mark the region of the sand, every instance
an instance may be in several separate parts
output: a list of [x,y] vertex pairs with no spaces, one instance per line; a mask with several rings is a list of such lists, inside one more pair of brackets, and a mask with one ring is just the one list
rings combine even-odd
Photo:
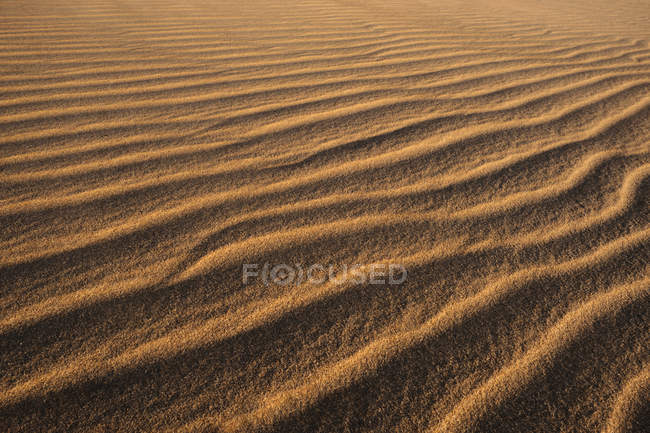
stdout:
[[[562,0],[314,1],[129,0],[5,0],[0,7],[0,432],[604,432],[647,432],[650,413],[650,4],[646,1]],[[396,264],[407,273],[401,282],[325,278],[315,282],[290,274],[278,283],[261,274],[283,263],[291,269],[333,265],[339,271],[354,264],[363,276]],[[245,264],[258,272],[247,278]]]

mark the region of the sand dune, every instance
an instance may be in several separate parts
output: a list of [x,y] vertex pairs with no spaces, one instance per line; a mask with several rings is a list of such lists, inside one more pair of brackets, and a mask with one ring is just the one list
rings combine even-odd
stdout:
[[[0,331],[0,431],[431,432],[646,432],[650,413],[650,7],[647,1],[401,0],[279,2],[202,0],[9,1],[0,3]],[[260,274],[244,284],[244,264],[350,266],[367,276],[377,264],[402,266],[408,273],[400,284],[346,280],[265,282]]]

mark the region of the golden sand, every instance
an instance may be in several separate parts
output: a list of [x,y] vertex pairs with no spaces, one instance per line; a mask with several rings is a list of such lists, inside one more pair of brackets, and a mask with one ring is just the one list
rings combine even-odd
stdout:
[[[646,0],[462,0],[277,1],[167,0],[83,1],[0,1],[0,376],[0,432],[499,432],[647,432],[650,413],[650,5]],[[266,284],[260,277],[243,284],[243,264],[340,265],[401,264],[409,273],[401,285],[345,282]]]

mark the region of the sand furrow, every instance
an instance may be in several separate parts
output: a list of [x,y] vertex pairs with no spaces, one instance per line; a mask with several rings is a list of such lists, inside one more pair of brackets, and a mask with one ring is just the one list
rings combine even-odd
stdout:
[[[297,186],[294,182],[280,182],[263,188],[258,188],[254,192],[249,188],[223,193],[213,194],[194,201],[190,206],[184,205],[180,207],[165,210],[152,214],[147,218],[139,216],[130,223],[124,223],[119,226],[92,233],[91,235],[85,234],[81,236],[77,236],[78,240],[73,237],[69,237],[65,240],[60,240],[61,244],[65,244],[69,246],[64,250],[57,248],[58,252],[53,250],[46,254],[57,254],[90,245],[106,239],[113,239],[117,236],[123,236],[133,232],[143,230],[154,225],[164,224],[168,221],[173,221],[184,215],[192,214],[208,206],[214,206],[234,200],[241,200],[245,197],[261,197],[268,195],[275,194],[280,191],[295,190]],[[349,173],[350,169],[346,167],[322,171],[319,176],[310,175],[305,180],[301,181],[299,185],[307,181],[316,183],[331,177],[337,172]],[[647,103],[643,102],[621,114],[621,119],[612,118],[614,126],[620,121],[639,111],[638,106],[644,107]],[[394,162],[393,158],[382,156],[374,159],[385,159],[390,162]],[[27,258],[15,260],[19,257],[14,257],[13,263],[26,260]],[[32,259],[43,256],[43,252],[36,256],[32,256]],[[83,202],[88,198],[81,196]],[[604,125],[605,129],[613,125]],[[591,130],[589,135],[594,134]],[[365,167],[360,167],[365,170]]]
[[542,375],[567,346],[571,345],[592,327],[595,322],[605,315],[613,315],[631,303],[640,302],[650,296],[650,280],[646,279],[623,286],[616,287],[607,293],[597,295],[571,311],[545,333],[544,338],[528,350],[525,355],[503,369],[462,400],[441,423],[432,428],[432,432],[449,432],[474,431],[473,426],[490,413],[497,406],[501,405],[518,393],[523,391],[538,376]]
[[[309,382],[297,389],[271,396],[265,396],[260,399],[260,407],[256,411],[226,421],[221,427],[226,431],[249,431],[263,425],[272,425],[281,416],[285,416],[302,409],[327,393],[332,393],[336,387],[344,387],[361,375],[369,374],[388,358],[425,338],[431,338],[449,327],[456,326],[468,317],[507,299],[520,287],[533,279],[542,278],[546,275],[571,272],[577,269],[591,266],[620,252],[622,248],[627,248],[633,245],[622,239],[601,248],[588,256],[558,265],[526,270],[491,285],[472,297],[453,304],[445,308],[419,328],[413,331],[375,342],[350,358],[334,366],[329,366],[316,373]],[[633,236],[638,237],[635,242],[642,243],[647,241],[648,231]],[[643,290],[647,292],[647,285],[643,285]]]
[[[533,250],[545,249],[550,250],[551,245],[561,240],[565,244],[579,244],[580,235],[592,231],[598,227],[614,221],[624,215],[637,200],[642,198],[641,185],[648,177],[648,167],[643,167],[627,178],[621,188],[618,200],[614,206],[606,208],[605,211],[554,229],[547,229],[541,234],[531,234],[511,238],[498,242],[481,243],[463,253],[445,252],[435,257],[429,253],[428,260],[439,260],[448,259],[450,254],[457,254],[457,257],[468,256],[478,253],[501,253],[504,248],[510,251],[507,256],[514,257],[518,255],[527,256],[526,249]],[[123,284],[112,283],[93,287],[67,295],[52,297],[40,303],[26,307],[0,322],[0,332],[4,333],[59,315],[66,314],[74,310],[84,308],[96,303],[107,302],[117,297],[130,295],[152,286],[154,282],[138,279]],[[274,211],[280,214],[290,209],[278,209]],[[254,307],[246,306],[246,310],[254,310]],[[166,278],[160,272],[157,278]],[[234,220],[231,225],[239,223]]]
[[[293,186],[324,179],[325,177],[335,178],[339,173],[350,173],[356,171],[364,171],[377,167],[386,166],[386,163],[395,165],[407,159],[426,154],[441,148],[455,148],[454,144],[462,144],[466,142],[471,142],[472,137],[480,137],[486,134],[494,134],[496,138],[503,132],[510,133],[511,126],[507,123],[503,123],[498,130],[490,129],[491,125],[484,129],[479,127],[467,128],[471,133],[462,138],[457,138],[458,132],[452,130],[453,136],[449,143],[444,143],[444,136],[441,144],[434,145],[428,144],[426,140],[419,142],[421,133],[415,136],[414,142],[398,151],[393,150],[389,152],[355,161],[354,160],[334,169],[327,168],[300,176],[300,181],[293,179]],[[529,125],[534,128],[538,128],[541,134],[553,122],[562,123],[572,115],[579,111],[592,109],[593,105],[608,99],[620,98],[627,98],[627,94],[633,91],[644,89],[645,84],[632,84],[622,90],[614,90],[605,96],[597,98],[595,103],[591,101],[584,102],[575,107],[569,108],[566,112],[534,119]],[[598,133],[607,128],[617,124],[645,107],[645,102],[643,100],[622,111],[622,115],[618,114],[605,119],[601,124],[586,131],[582,137],[576,135],[571,139],[580,140]],[[394,137],[404,140],[403,136],[408,130],[409,126],[373,137],[373,142],[390,140]],[[0,213],[11,213],[20,212],[20,207],[29,206],[29,202],[6,206]],[[55,203],[48,206],[62,206],[56,202],[69,203],[79,202],[73,196],[68,198],[64,197],[54,199]],[[276,182],[276,185],[269,185],[261,190],[277,191],[277,187],[288,182]],[[340,144],[333,143],[325,146],[341,149],[350,141],[346,141]],[[512,121],[512,125],[519,129],[524,129],[519,121]],[[92,193],[87,191],[80,200],[87,200]],[[171,176],[169,180],[177,179],[183,175],[176,174]],[[427,125],[427,121],[420,121],[414,125]],[[320,151],[325,157],[332,150]],[[98,190],[94,194],[101,194],[98,198],[107,197]],[[192,155],[192,149],[196,150],[196,146],[186,148]],[[119,186],[119,190],[123,190],[123,180]],[[7,176],[5,180],[11,182],[11,177]],[[218,151],[224,145],[216,147]],[[138,189],[137,185],[130,189]],[[157,177],[160,179],[160,172]],[[462,128],[459,132],[464,132]],[[126,157],[127,162],[130,157]],[[211,169],[208,173],[215,170]]]
[[645,398],[650,390],[650,367],[645,365],[641,372],[632,378],[625,384],[617,398],[610,417],[605,428],[603,429],[603,433],[620,433],[637,431],[636,429],[643,428],[642,410],[647,410],[647,402]]
[[[280,412],[292,412],[326,392],[330,392],[331,386],[343,386],[351,380],[351,376],[370,373],[386,356],[394,356],[397,350],[404,350],[424,338],[429,338],[449,326],[456,326],[470,315],[503,301],[516,293],[518,287],[549,275],[565,274],[592,266],[645,243],[650,239],[650,230],[642,231],[610,243],[588,255],[558,265],[527,269],[488,286],[476,295],[448,306],[418,329],[393,337],[394,341],[388,340],[375,342],[344,362],[316,374],[314,379],[304,386],[289,393],[261,399],[266,403],[257,412],[244,417],[228,421],[224,427],[227,431],[244,429],[251,421],[268,423],[273,422]],[[268,312],[275,315],[285,310],[295,308],[318,293],[307,296],[293,296],[293,302],[285,299],[271,305],[246,320],[247,324],[229,325],[222,317],[207,322],[195,329],[181,329],[127,353],[122,354],[107,362],[80,359],[74,366],[67,366],[3,391],[0,406],[12,405],[24,399],[48,393],[60,388],[127,368],[134,368],[138,363],[151,362],[161,357],[166,357],[179,350],[186,350],[219,338],[227,338],[233,331],[238,333],[242,326],[248,327],[260,320],[269,322]],[[182,335],[186,344],[179,348],[177,335]],[[324,380],[326,376],[334,380]],[[323,291],[327,292],[330,287],[326,287]]]
[[[641,432],[647,417],[650,229],[650,30],[647,4],[634,0],[438,0],[309,0],[298,2],[171,0],[6,0],[0,3],[0,309],[0,429],[9,433],[52,431],[197,431],[358,432],[497,431]],[[259,275],[244,283],[242,264],[346,265],[401,264],[409,273],[401,284],[346,281],[274,283]]]

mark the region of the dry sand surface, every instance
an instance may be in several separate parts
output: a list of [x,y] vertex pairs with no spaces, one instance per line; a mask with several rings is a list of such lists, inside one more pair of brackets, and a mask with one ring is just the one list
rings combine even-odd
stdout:
[[[9,432],[517,432],[649,432],[650,406],[650,4],[649,0],[404,0],[400,1],[144,0],[1,0],[0,11],[0,432]],[[335,265],[339,266],[399,264],[408,271],[402,284],[346,281],[265,283],[260,275],[243,283],[243,264]]]

